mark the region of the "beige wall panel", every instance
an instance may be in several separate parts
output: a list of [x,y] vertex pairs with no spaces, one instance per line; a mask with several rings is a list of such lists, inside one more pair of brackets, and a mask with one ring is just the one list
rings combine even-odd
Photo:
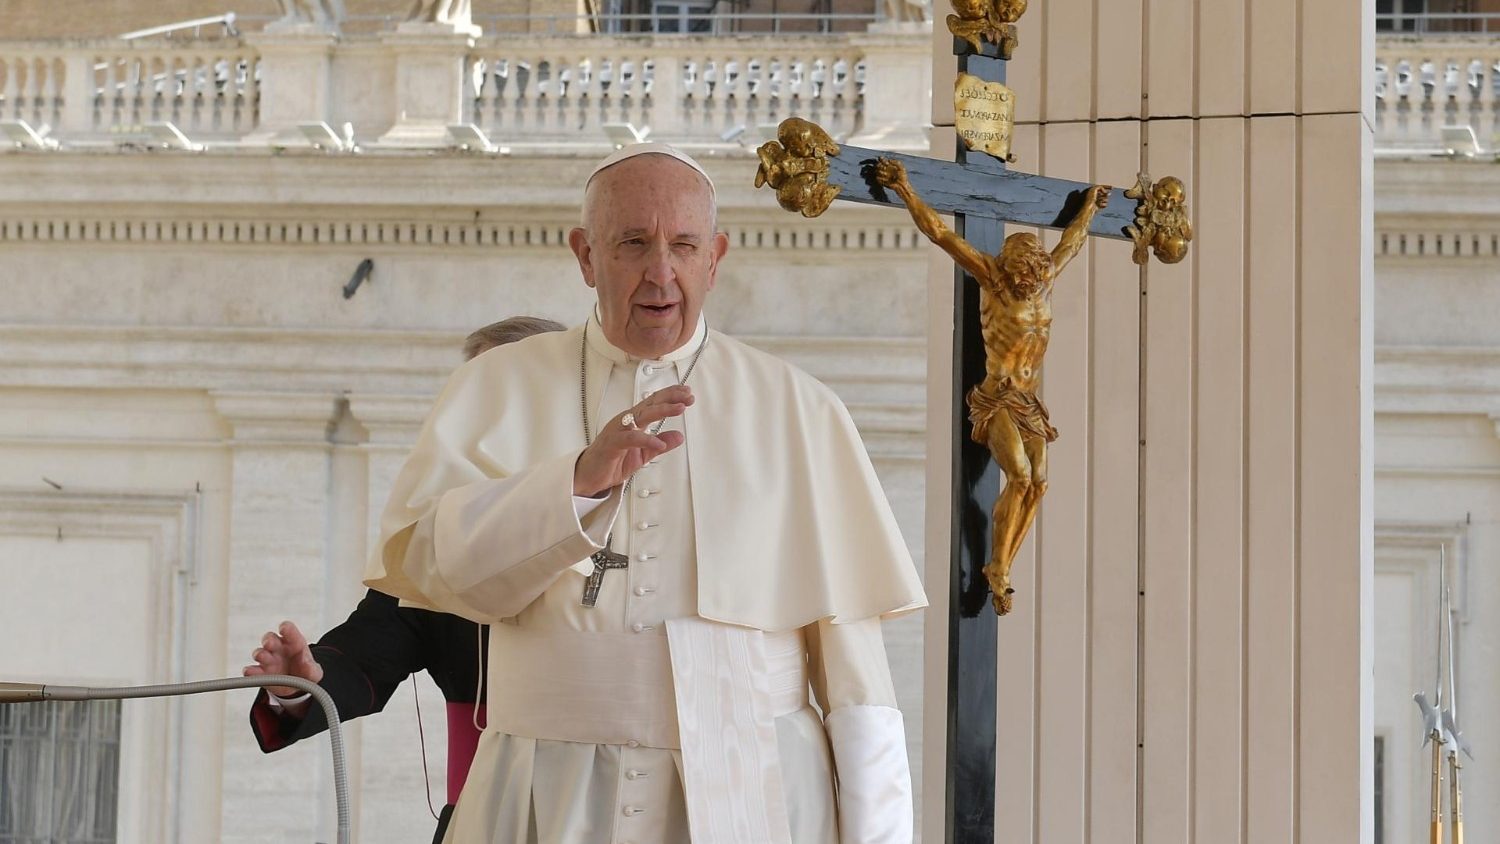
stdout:
[[[1139,423],[1141,274],[1130,258],[1130,244],[1094,238],[1090,250],[1090,370],[1089,489],[1090,540],[1088,551],[1088,677],[1087,768],[1088,794],[1086,840],[1090,844],[1135,844],[1137,775],[1137,651],[1139,568]],[[1117,122],[1094,125],[1093,179],[1122,179],[1139,167],[1141,123]]]
[[1038,49],[1038,58],[1044,69],[1042,84],[1042,118],[1045,122],[1086,121],[1093,116],[1095,65],[1094,9],[1096,0],[1048,0],[1044,5],[1048,24],[1039,43],[1031,49]]
[[1142,79],[1143,38],[1138,35],[1143,32],[1144,13],[1142,0],[1095,0],[1095,14],[1097,21],[1096,57],[1093,63],[1096,83],[1094,117],[1102,119],[1117,119],[1141,116],[1144,105],[1142,98]]
[[1297,103],[1298,65],[1296,58],[1298,42],[1293,36],[1297,29],[1300,0],[1254,0],[1253,4],[1246,0],[1248,11],[1247,29],[1250,59],[1246,69],[1249,87],[1249,107],[1252,114],[1282,114],[1294,112]]
[[[1368,60],[1368,50],[1373,43],[1373,4],[1365,0],[1303,0],[1301,7],[1300,57],[1301,89],[1298,111],[1304,114],[1362,111],[1368,101],[1373,107],[1372,86],[1366,84],[1367,76],[1373,73],[1373,62]],[[1367,112],[1373,115],[1372,106]]]
[[[996,806],[997,844],[1040,844],[1036,822],[1039,795],[1035,760],[1038,754],[1046,752],[1039,742],[1038,683],[1038,623],[1037,536],[1034,531],[1022,546],[1013,565],[1013,585],[1016,590],[1013,612],[998,622],[998,654]],[[1040,153],[1038,127],[1017,127],[1013,147],[1022,161],[1037,161]]]
[[1203,117],[1226,116],[1245,116],[1246,110],[1247,30],[1246,26],[1251,0],[1199,0],[1200,5],[1197,14],[1197,98],[1195,114]]
[[1018,24],[1019,45],[1007,67],[1007,85],[1015,91],[1017,98],[1016,119],[1018,123],[1032,123],[1053,119],[1044,115],[1044,70],[1047,57],[1044,50],[1048,28],[1043,22],[1057,19],[1047,15],[1047,4],[1033,3]]
[[1199,161],[1194,173],[1195,221],[1199,235],[1194,243],[1196,326],[1194,473],[1194,564],[1193,771],[1194,781],[1193,840],[1223,844],[1239,841],[1242,827],[1244,690],[1241,655],[1244,649],[1244,534],[1245,290],[1245,167],[1247,120],[1230,117],[1199,121]]
[[1298,120],[1290,116],[1249,120],[1247,215],[1251,248],[1247,253],[1249,314],[1246,453],[1247,577],[1245,672],[1247,711],[1245,760],[1246,794],[1245,844],[1285,844],[1294,840],[1296,769],[1297,447],[1298,407],[1291,389],[1296,384],[1298,295]]
[[[1089,251],[1084,249],[1061,273],[1054,286],[1052,338],[1045,361],[1042,394],[1061,437],[1048,451],[1049,488],[1064,494],[1044,500],[1035,534],[1041,559],[1034,578],[1040,611],[1037,621],[1038,701],[1038,738],[1043,752],[1038,755],[1037,786],[1040,793],[1037,841],[1064,844],[1083,841],[1086,819],[1088,612],[1089,487],[1090,355]],[[1083,180],[1090,169],[1092,127],[1086,123],[1065,123],[1043,127],[1042,174]],[[1050,248],[1058,241],[1053,231],[1046,240]]]
[[[1192,599],[1193,479],[1194,297],[1192,273],[1196,257],[1173,267],[1153,263],[1146,272],[1145,371],[1144,379],[1145,425],[1143,544],[1143,646],[1142,682],[1143,769],[1142,841],[1160,844],[1187,840],[1191,808],[1192,718]],[[1147,125],[1148,167],[1192,173],[1195,122],[1160,121]],[[1197,186],[1189,179],[1190,196]]]
[[1147,6],[1146,63],[1146,115],[1153,118],[1195,116],[1196,60],[1196,9],[1201,0],[1152,0]]
[[931,122],[935,126],[952,126],[954,122],[954,112],[952,94],[956,77],[956,59],[952,54],[953,37],[945,25],[945,16],[952,11],[949,3],[940,1],[934,4],[933,10],[935,19],[932,30],[932,72]]
[[1360,114],[1303,117],[1300,198],[1300,265],[1299,436],[1299,784],[1302,791],[1298,832],[1301,841],[1340,844],[1368,841],[1370,819],[1360,806],[1370,806],[1372,717],[1360,685],[1369,678],[1368,617],[1372,584],[1372,410],[1369,394],[1373,364],[1371,327],[1372,137]]

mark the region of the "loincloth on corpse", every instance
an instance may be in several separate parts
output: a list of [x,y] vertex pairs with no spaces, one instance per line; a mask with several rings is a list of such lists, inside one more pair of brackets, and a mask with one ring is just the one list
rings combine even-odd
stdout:
[[1023,437],[1039,437],[1050,443],[1058,438],[1058,431],[1051,425],[1047,408],[1034,392],[1015,388],[1008,377],[997,385],[986,379],[968,393],[969,417],[972,427],[971,438],[977,443],[988,444],[990,426],[995,415],[1003,411],[1008,413]]

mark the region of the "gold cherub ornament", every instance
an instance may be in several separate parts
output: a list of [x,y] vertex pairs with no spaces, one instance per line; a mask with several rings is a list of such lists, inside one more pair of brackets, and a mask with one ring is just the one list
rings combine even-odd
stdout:
[[757,154],[760,162],[755,179],[755,187],[769,186],[776,191],[778,202],[785,210],[797,212],[808,218],[816,217],[826,211],[840,192],[840,188],[826,183],[829,167],[827,156],[839,154],[839,147],[827,133],[815,123],[799,118],[790,118],[779,124],[777,141],[770,141],[758,147]]
[[1035,518],[1041,500],[1047,489],[1047,445],[1059,435],[1050,423],[1047,409],[1037,394],[1042,363],[1049,344],[1052,319],[1051,296],[1055,278],[1084,246],[1093,216],[1108,204],[1109,186],[1091,186],[1083,205],[1063,231],[1059,244],[1049,254],[1033,233],[1015,233],[1006,239],[998,256],[982,253],[951,230],[912,188],[902,163],[882,157],[876,164],[876,181],[900,196],[921,232],[953,258],[980,286],[981,329],[986,352],[986,377],[967,395],[972,440],[987,447],[1007,479],[992,512],[992,543],[990,559],[984,568],[997,614],[1006,615],[1012,610],[1011,568],[1016,555]]
[[1185,184],[1176,177],[1168,176],[1152,184],[1149,176],[1140,173],[1137,185],[1124,193],[1126,197],[1138,200],[1134,223],[1125,230],[1135,242],[1133,262],[1142,266],[1148,261],[1148,250],[1164,263],[1171,264],[1180,262],[1186,255],[1193,236],[1193,229],[1187,214]]
[[953,35],[969,43],[975,53],[983,53],[982,41],[990,41],[998,46],[1001,58],[1009,60],[1018,44],[1017,30],[1014,24],[1026,13],[1028,0],[951,0],[951,5],[955,13],[947,16],[946,20],[948,28]]

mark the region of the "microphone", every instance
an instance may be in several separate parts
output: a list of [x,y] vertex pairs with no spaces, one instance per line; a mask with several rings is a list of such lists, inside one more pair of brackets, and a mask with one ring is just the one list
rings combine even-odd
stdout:
[[286,675],[245,676],[183,683],[122,687],[85,687],[6,682],[0,682],[0,703],[27,703],[51,700],[74,701],[178,696],[236,689],[275,686],[294,687],[311,695],[322,708],[327,722],[333,760],[334,785],[337,808],[337,844],[350,844],[351,828],[346,758],[340,721],[333,699],[320,686],[305,679]]

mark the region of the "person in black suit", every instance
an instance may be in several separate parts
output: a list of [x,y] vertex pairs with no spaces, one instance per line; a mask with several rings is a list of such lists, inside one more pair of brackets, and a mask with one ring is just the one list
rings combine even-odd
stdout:
[[[370,589],[349,617],[311,646],[296,624],[284,620],[276,631],[266,633],[252,655],[254,663],[243,668],[243,675],[289,674],[318,683],[334,700],[341,722],[380,711],[407,676],[426,669],[447,700],[448,745],[447,798],[433,842],[440,842],[465,781],[484,722],[483,677],[485,631],[478,624],[450,614],[400,606],[396,598]],[[270,753],[328,729],[321,707],[313,706],[309,695],[288,687],[261,688],[250,710],[250,726],[263,752]],[[514,317],[477,330],[464,341],[465,361],[489,349],[542,332],[564,330],[559,323],[535,317]]]

